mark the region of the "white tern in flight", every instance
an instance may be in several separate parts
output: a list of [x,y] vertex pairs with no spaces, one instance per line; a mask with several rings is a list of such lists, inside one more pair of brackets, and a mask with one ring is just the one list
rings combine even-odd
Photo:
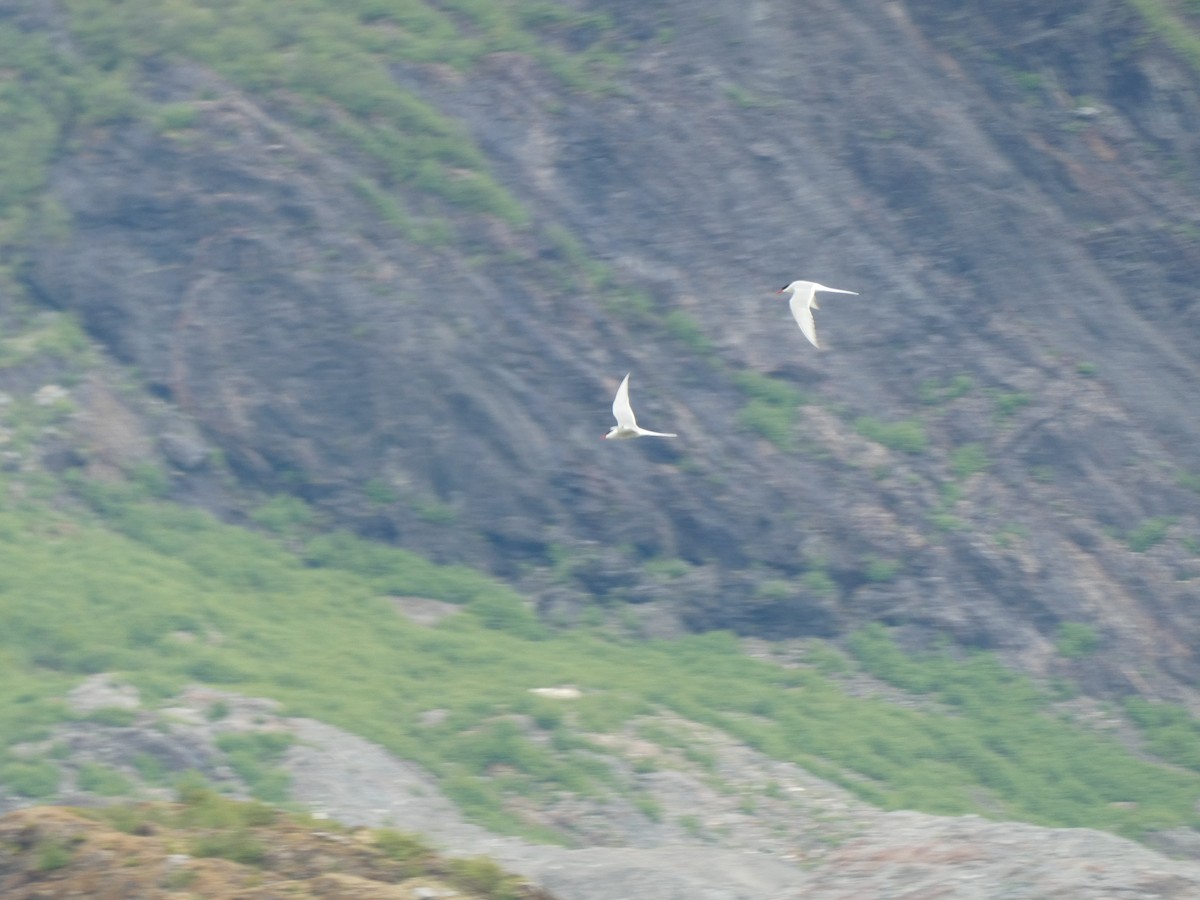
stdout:
[[648,436],[676,437],[676,434],[651,431],[638,426],[630,403],[628,386],[630,375],[626,374],[619,387],[612,406],[612,410],[617,422],[603,438],[608,439],[625,439]]
[[777,294],[791,292],[790,309],[803,334],[815,347],[820,348],[816,333],[814,319],[811,310],[820,309],[815,296],[818,291],[857,295],[856,292],[828,287],[814,282],[799,280],[791,283],[778,290]]

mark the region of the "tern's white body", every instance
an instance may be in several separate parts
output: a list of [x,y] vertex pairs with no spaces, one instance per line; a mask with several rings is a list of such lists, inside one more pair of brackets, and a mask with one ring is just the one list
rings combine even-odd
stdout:
[[630,374],[626,374],[618,390],[612,406],[612,410],[617,422],[604,437],[604,439],[626,439],[644,436],[652,436],[675,437],[676,434],[651,431],[638,426],[630,403],[628,386]]
[[814,347],[820,348],[817,338],[812,310],[819,309],[815,294],[819,291],[857,295],[857,292],[827,287],[818,283],[806,281],[795,281],[776,292],[779,293],[791,292],[790,309],[802,332]]

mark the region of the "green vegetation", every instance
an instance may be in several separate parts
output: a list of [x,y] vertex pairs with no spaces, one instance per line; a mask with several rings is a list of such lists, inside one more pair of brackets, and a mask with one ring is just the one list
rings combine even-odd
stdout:
[[[526,217],[521,207],[487,175],[484,159],[461,127],[444,117],[397,83],[388,70],[394,64],[437,61],[465,69],[490,52],[512,49],[535,56],[551,70],[583,86],[597,65],[612,59],[594,39],[590,51],[574,55],[563,51],[553,35],[564,28],[595,28],[605,23],[594,15],[574,13],[553,3],[529,4],[457,3],[452,11],[426,1],[386,5],[365,0],[343,4],[319,0],[299,4],[280,0],[249,0],[235,4],[213,2],[185,5],[163,0],[132,0],[117,6],[97,0],[72,0],[68,5],[73,35],[91,63],[102,71],[135,64],[156,53],[201,62],[250,91],[269,97],[299,124],[345,138],[377,165],[376,182],[386,191],[403,185],[432,193],[452,203],[519,223]],[[175,103],[159,110],[154,118],[165,131],[191,126],[196,116],[193,105]]]
[[1170,517],[1155,517],[1146,520],[1127,535],[1126,542],[1130,550],[1140,553],[1150,549],[1163,541],[1169,528],[1174,524],[1174,519]]
[[280,816],[275,810],[256,802],[239,802],[220,797],[198,773],[188,773],[178,782],[177,791],[181,807],[157,806],[111,806],[89,811],[89,815],[108,822],[119,830],[132,834],[146,833],[150,824],[195,831],[187,845],[188,853],[198,857],[218,857],[248,865],[259,865],[266,857],[266,847],[254,830],[274,824]]
[[363,495],[373,504],[383,506],[394,504],[399,500],[399,496],[393,488],[383,480],[378,478],[374,478],[367,481],[362,488]]
[[36,867],[38,871],[46,872],[55,870],[64,867],[70,863],[73,856],[73,849],[70,844],[57,840],[44,840],[37,846],[37,858]]
[[450,860],[447,867],[451,882],[462,890],[501,900],[523,900],[528,894],[525,888],[526,883],[523,879],[508,873],[488,857],[474,857],[476,858]]
[[1183,470],[1178,473],[1177,478],[1177,483],[1182,487],[1198,492],[1200,492],[1200,473],[1193,473]]
[[[794,761],[882,806],[944,812],[982,811],[1049,824],[1095,826],[1135,835],[1147,828],[1194,823],[1200,775],[1143,762],[1104,739],[1072,729],[1047,714],[1048,699],[991,658],[906,657],[877,629],[861,633],[850,646],[858,664],[879,677],[953,707],[951,714],[914,710],[848,696],[827,677],[854,664],[832,651],[812,651],[810,667],[788,668],[747,657],[735,637],[721,633],[642,643],[586,629],[550,634],[507,586],[467,569],[435,566],[417,556],[340,534],[310,537],[293,553],[275,539],[219,524],[203,513],[144,499],[136,492],[77,481],[94,510],[57,508],[13,494],[0,515],[0,601],[7,615],[0,637],[0,730],[9,744],[0,750],[0,782],[26,796],[45,796],[57,787],[54,763],[19,757],[10,744],[45,739],[66,714],[58,698],[85,673],[120,672],[151,704],[195,680],[281,701],[288,714],[312,716],[364,736],[429,768],[475,821],[547,841],[558,836],[530,826],[511,811],[513,799],[566,793],[589,797],[625,792],[624,777],[589,734],[616,732],[661,711],[724,731],[772,757]],[[279,797],[287,786],[271,779],[285,735],[225,735],[220,744],[260,796]],[[239,806],[237,817],[202,784],[182,784],[190,820],[203,826],[251,829],[246,808],[269,821],[269,807]],[[396,614],[387,596],[400,592],[461,603],[466,613],[423,628]],[[529,688],[565,683],[580,685],[584,695],[566,705],[530,694]],[[253,841],[227,844],[214,837],[192,851],[255,859]],[[714,767],[716,760],[702,743],[664,734],[695,765]],[[113,783],[101,769],[87,775],[96,786]],[[803,586],[822,588],[812,568]],[[434,708],[446,713],[431,723],[423,714]]]
[[111,767],[95,763],[86,763],[81,766],[77,775],[77,784],[80,790],[89,791],[102,796],[117,796],[130,793],[134,783],[120,772]]
[[749,370],[736,373],[733,377],[734,384],[749,398],[749,403],[739,412],[739,420],[744,427],[758,433],[784,451],[794,448],[794,429],[796,421],[797,408],[807,402],[805,395],[797,389],[783,382]]
[[1056,475],[1054,468],[1047,464],[1040,464],[1031,467],[1030,473],[1034,480],[1040,483],[1047,484],[1054,482]]
[[807,399],[802,392],[783,382],[749,370],[745,370],[736,374],[733,379],[736,386],[750,398],[764,401],[772,405],[794,407],[806,403]]
[[[76,373],[83,367],[95,361],[95,355],[77,319],[71,314],[53,311],[23,311],[22,315],[26,320],[15,334],[11,332],[0,338],[0,368],[7,368],[29,362],[40,356],[62,368],[57,376],[63,384],[73,384],[78,377]],[[61,404],[68,401],[58,401],[54,406]]]
[[828,573],[821,569],[812,569],[804,573],[801,582],[807,590],[821,597],[831,597],[837,593],[837,585]]
[[[850,646],[864,668],[892,684],[950,705],[979,727],[958,731],[949,719],[938,726],[940,739],[933,758],[955,757],[954,763],[974,772],[983,786],[996,791],[1006,804],[1017,804],[1028,810],[1030,819],[1036,822],[1050,809],[1067,821],[1091,818],[1084,810],[1096,804],[1113,805],[1138,794],[1137,809],[1123,812],[1132,818],[1113,830],[1136,833],[1152,817],[1175,802],[1167,794],[1154,789],[1152,795],[1141,793],[1153,768],[1131,757],[1115,743],[1084,734],[1043,712],[1048,699],[1027,679],[1002,668],[991,655],[979,654],[958,662],[944,653],[918,657],[903,655],[888,638],[885,629],[874,625],[855,636]],[[1031,780],[1029,770],[1016,763],[1015,742],[1034,749],[1047,768]],[[1111,809],[1099,817],[1107,820],[1117,811]],[[1051,769],[1057,772],[1046,782],[1041,781]]]
[[1200,722],[1183,707],[1171,703],[1145,701],[1134,697],[1125,703],[1126,711],[1143,731],[1148,749],[1157,756],[1195,771],[1200,771]]
[[264,732],[229,733],[218,736],[216,743],[218,747],[228,755],[230,765],[249,788],[252,796],[260,800],[279,803],[286,799],[290,776],[276,766],[285,751],[296,739],[289,732]]
[[0,784],[4,785],[9,791],[27,798],[36,799],[47,797],[54,793],[59,788],[59,775],[58,768],[48,761],[41,760],[35,761],[11,760],[0,765]]
[[637,809],[650,820],[654,822],[660,822],[662,819],[662,810],[661,805],[651,794],[639,794],[634,797],[634,804]]
[[953,511],[962,497],[962,487],[956,482],[948,482],[941,485],[938,502],[929,515],[930,523],[939,531],[953,531],[963,528],[965,524],[961,518],[955,515]]
[[643,570],[647,573],[666,580],[676,579],[689,573],[693,567],[686,561],[678,558],[657,558],[646,561],[643,565]]
[[390,858],[406,866],[406,875],[415,875],[426,868],[433,855],[432,850],[419,836],[386,828],[377,830],[374,835],[375,845]]
[[410,504],[419,517],[424,521],[430,524],[447,525],[453,524],[459,518],[453,506],[434,499],[410,498]]
[[314,520],[314,515],[310,507],[300,499],[286,494],[279,494],[250,513],[250,518],[259,525],[278,534],[288,534],[311,525]]
[[805,651],[805,662],[823,675],[832,676],[843,674],[852,670],[854,666],[843,652],[825,642],[813,642]]
[[857,418],[854,424],[856,431],[867,439],[896,451],[912,454],[921,454],[927,449],[928,440],[923,424],[917,420],[904,420],[892,423],[887,423],[868,416]]
[[0,248],[6,248],[21,234],[38,208],[49,161],[60,140],[64,122],[79,113],[82,106],[102,121],[100,85],[87,77],[79,65],[55,50],[43,36],[24,33],[9,16],[0,20],[0,59],[4,60],[5,74],[0,79],[0,120],[6,124],[0,132]]
[[865,561],[864,574],[868,581],[878,583],[885,583],[894,580],[901,567],[901,561],[892,559],[887,559],[871,556]]
[[1024,392],[1006,392],[994,390],[988,392],[995,405],[995,419],[1004,420],[1010,418],[1032,401],[1030,395]]
[[[460,859],[442,857],[418,836],[384,828],[372,831],[362,842],[339,839],[348,830],[336,821],[318,820],[301,813],[289,814],[259,804],[223,798],[197,774],[191,773],[178,785],[179,803],[120,804],[73,810],[77,815],[101,822],[129,835],[155,835],[172,852],[177,848],[197,857],[218,857],[256,868],[274,884],[285,884],[295,877],[293,864],[297,853],[313,852],[304,838],[315,830],[339,836],[336,844],[326,845],[324,868],[337,871],[342,847],[360,866],[368,847],[376,852],[371,877],[381,884],[432,877],[471,896],[496,900],[518,900],[529,896],[527,882],[501,869],[488,857]],[[35,847],[37,868],[43,871],[69,864],[76,844],[86,840],[82,836],[65,841],[44,840]],[[163,877],[162,886],[183,891],[195,882],[198,874],[194,868],[176,868]]]
[[245,865],[260,865],[266,857],[266,846],[248,830],[244,829],[222,830],[200,835],[192,840],[188,848],[191,855],[202,858],[209,857],[217,857],[227,859]]
[[[1169,4],[1160,0],[1130,0],[1130,4],[1140,13],[1148,25],[1161,36],[1172,49],[1186,60],[1195,70],[1200,71],[1200,37],[1194,29],[1174,14]],[[1187,11],[1194,14],[1196,10],[1192,0],[1188,0]]]
[[1089,624],[1080,622],[1065,622],[1060,625],[1056,644],[1056,648],[1059,654],[1067,658],[1080,658],[1091,654],[1098,648],[1100,640],[1095,628]]
[[990,467],[991,461],[982,445],[975,443],[969,443],[956,448],[950,453],[950,467],[956,477],[962,479],[967,478],[974,474],[984,471]]
[[140,753],[133,759],[133,766],[140,778],[148,784],[157,786],[164,785],[169,782],[169,774],[163,763],[155,756],[145,753]]
[[791,599],[796,593],[794,586],[787,581],[779,579],[765,579],[758,582],[754,588],[754,598],[775,602],[782,602]]
[[0,58],[5,61],[0,96],[0,249],[15,245],[30,226],[58,234],[70,224],[41,193],[52,154],[92,126],[140,116],[162,135],[178,138],[200,123],[214,90],[195,98],[155,105],[134,91],[141,65],[186,60],[205,66],[267,103],[274,114],[298,128],[343,142],[367,173],[355,186],[387,221],[415,240],[444,240],[449,236],[444,219],[419,198],[432,196],[454,208],[494,216],[517,226],[527,222],[526,210],[490,175],[485,159],[463,126],[444,116],[401,85],[391,71],[397,65],[436,62],[466,70],[497,50],[523,52],[574,90],[606,90],[620,61],[606,14],[578,11],[553,0],[458,0],[449,6],[425,0],[389,4],[370,0],[245,0],[241,2],[157,0],[66,0],[62,24],[70,38],[55,42],[21,29],[18,15],[0,20]]
[[199,773],[189,772],[181,776],[175,786],[177,795],[184,808],[166,822],[181,827],[210,828],[247,828],[270,825],[276,822],[281,814],[275,809],[260,802],[238,802],[220,796]]
[[968,394],[974,387],[973,379],[968,374],[960,374],[943,383],[933,380],[922,381],[918,389],[918,397],[922,403],[934,406],[945,404]]
[[699,325],[693,317],[682,310],[675,309],[668,312],[663,318],[663,326],[669,334],[681,343],[685,345],[698,355],[708,357],[714,355],[715,349],[710,339],[704,334]]
[[645,325],[657,323],[661,321],[650,296],[642,291],[617,287],[608,291],[603,302],[607,310],[632,325]]
[[219,721],[229,716],[230,710],[228,703],[224,700],[217,700],[210,705],[206,713],[206,718],[210,721]]
[[188,129],[194,126],[198,118],[199,110],[194,103],[183,102],[163,104],[152,112],[152,120],[157,130],[163,133],[172,133]]
[[1014,74],[1014,80],[1019,87],[1025,91],[1034,92],[1040,90],[1043,84],[1041,75],[1035,72],[1029,71],[1022,71]]

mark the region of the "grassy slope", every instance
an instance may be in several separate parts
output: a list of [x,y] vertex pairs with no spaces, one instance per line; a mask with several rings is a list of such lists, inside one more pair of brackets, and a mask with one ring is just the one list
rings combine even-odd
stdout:
[[[496,827],[521,830],[502,808],[505,794],[618,789],[613,774],[581,745],[580,732],[613,730],[641,713],[665,708],[725,729],[774,756],[798,761],[885,806],[952,812],[974,810],[984,799],[1010,816],[1051,824],[1093,825],[1128,832],[1194,821],[1200,779],[1190,771],[1142,762],[1102,739],[1079,733],[1046,714],[1047,700],[984,656],[967,663],[904,660],[875,632],[858,638],[860,664],[913,691],[934,694],[954,711],[938,716],[847,697],[815,669],[785,669],[747,659],[729,635],[709,635],[667,644],[634,645],[586,631],[547,635],[507,589],[472,572],[439,569],[411,556],[338,538],[315,539],[297,556],[270,539],[219,525],[202,516],[81,484],[93,508],[55,511],[56,485],[13,477],[0,497],[0,735],[5,746],[38,736],[66,715],[59,698],[84,672],[122,670],[150,696],[167,696],[187,681],[200,680],[283,700],[293,712],[324,718],[428,765],[472,815]],[[41,196],[47,166],[58,149],[93,125],[132,114],[167,129],[188,122],[188,103],[154,107],[132,92],[138,63],[157,53],[196,60],[270,102],[297,125],[340,137],[363,157],[363,189],[396,225],[418,239],[447,233],[435,220],[437,203],[521,223],[526,215],[490,178],[483,159],[456,124],[443,119],[388,77],[388,65],[433,60],[468,69],[482,53],[514,49],[533,54],[569,83],[582,85],[611,64],[602,21],[545,2],[254,0],[232,3],[173,0],[66,0],[67,26],[76,54],[19,29],[14,18],[0,22],[0,119],[11,125],[0,131],[0,251],[8,263],[35,220],[44,227],[65,227]],[[1155,750],[1194,767],[1195,724],[1176,713],[1137,709]],[[419,594],[462,602],[473,612],[428,630],[406,623],[384,598],[390,593]],[[527,688],[571,682],[590,692],[569,714]],[[748,384],[747,393],[760,401],[755,427],[774,429],[778,411],[787,407]],[[2,755],[0,779],[35,786],[37,772]],[[548,743],[534,741],[507,713],[528,714]],[[55,324],[43,341],[78,345],[78,333]],[[441,724],[418,728],[417,715],[435,707],[451,712]],[[33,433],[53,411],[19,411]],[[556,48],[567,34],[590,50],[575,55]],[[484,777],[499,762],[509,767],[503,779]]]
[[[847,696],[814,668],[785,668],[746,657],[732,636],[714,633],[673,642],[635,643],[587,630],[548,634],[506,587],[468,570],[436,567],[410,554],[335,535],[312,537],[299,555],[269,537],[219,524],[203,514],[136,497],[127,490],[81,484],[93,507],[60,512],[8,484],[0,530],[0,727],[7,743],[39,737],[65,715],[58,697],[85,672],[120,671],[151,697],[165,697],[193,679],[283,701],[290,712],[330,721],[427,765],[471,815],[495,828],[529,832],[503,810],[504,797],[564,790],[587,794],[621,789],[612,770],[588,751],[587,734],[616,730],[640,714],[665,709],[724,729],[775,757],[797,761],[884,806],[947,812],[978,811],[982,799],[1011,817],[1054,825],[1091,825],[1126,832],[1195,821],[1200,775],[1140,760],[1104,739],[1080,732],[1046,714],[1048,702],[1033,686],[983,656],[967,662],[905,659],[879,631],[859,635],[855,649],[865,666],[910,689],[934,695],[953,712],[931,714]],[[389,594],[417,594],[464,603],[467,612],[430,629],[407,622],[390,605]],[[565,683],[577,684],[587,695],[570,707],[529,694],[529,688]],[[436,725],[417,725],[420,713],[437,708],[450,714]],[[494,780],[487,773],[499,764],[507,774]],[[527,715],[533,726],[521,726],[511,713]]]

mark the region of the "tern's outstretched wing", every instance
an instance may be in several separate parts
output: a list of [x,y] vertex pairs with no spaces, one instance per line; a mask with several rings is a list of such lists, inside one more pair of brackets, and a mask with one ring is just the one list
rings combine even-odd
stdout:
[[612,411],[618,425],[622,428],[634,430],[638,428],[635,417],[630,404],[628,385],[630,376],[628,372],[619,387],[612,406]]
[[789,302],[790,309],[802,332],[814,347],[820,348],[815,328],[815,324],[811,309],[816,292],[810,287],[806,290],[795,290]]
[[[812,283],[811,288],[813,293],[820,291],[844,294],[858,296],[858,293],[856,292],[828,287],[817,283]],[[814,295],[814,297],[811,303],[812,308],[819,308]]]

